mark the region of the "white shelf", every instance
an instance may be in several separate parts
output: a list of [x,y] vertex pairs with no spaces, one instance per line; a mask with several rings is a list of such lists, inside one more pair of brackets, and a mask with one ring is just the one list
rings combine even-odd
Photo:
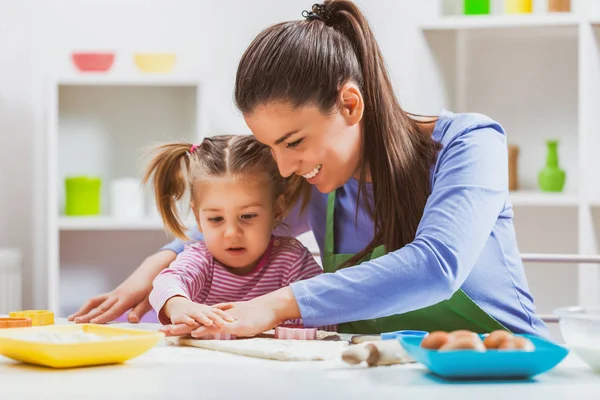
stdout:
[[578,195],[566,193],[549,193],[533,191],[515,191],[510,193],[510,197],[511,203],[515,206],[571,206],[575,207],[579,205],[580,199]]
[[[434,16],[423,21],[420,27],[431,55],[430,63],[435,81],[425,92],[425,101],[429,101],[428,92],[438,93],[441,107],[457,112],[478,112],[488,115],[501,123],[506,130],[509,143],[519,146],[518,166],[520,184],[533,189],[510,192],[510,200],[514,207],[514,225],[520,251],[525,254],[553,253],[597,257],[600,249],[600,184],[592,171],[597,171],[600,164],[595,154],[600,145],[600,118],[596,111],[600,106],[600,20],[597,7],[589,7],[586,0],[586,10],[579,9],[573,14],[492,15],[480,16]],[[593,305],[598,303],[600,290],[600,269],[596,264],[582,265],[581,261],[559,264],[546,261],[527,266],[529,284],[539,311],[546,312],[561,304]],[[547,155],[544,143],[550,138],[558,139],[560,164],[568,176],[564,193],[546,193],[535,189],[539,171],[544,165]],[[576,268],[567,271],[563,264],[577,264]],[[557,282],[561,290],[556,292]]]
[[[73,217],[65,216],[60,216],[58,223],[60,231],[136,231],[164,231],[164,226],[162,220],[150,217],[136,218],[119,218],[106,216]],[[314,254],[319,255],[319,248],[311,232],[301,235],[297,238]],[[191,229],[196,223],[193,219],[189,219],[184,222],[187,228]]]
[[90,217],[75,217],[61,216],[59,219],[59,229],[63,231],[68,230],[74,231],[115,230],[164,230],[163,222],[160,219],[148,217],[144,218],[139,218],[127,219],[104,216]]
[[580,17],[570,14],[558,14],[554,15],[487,15],[451,16],[441,17],[422,24],[421,29],[427,31],[454,30],[477,29],[516,28],[545,27],[553,27],[576,26],[583,21]]
[[[65,203],[64,178],[70,175],[94,175],[102,178],[101,204],[110,205],[110,182],[121,177],[139,177],[146,161],[147,147],[160,142],[175,140],[199,141],[207,135],[208,125],[202,81],[198,77],[182,74],[153,75],[125,73],[89,74],[64,72],[49,80],[46,95],[47,132],[44,138],[45,178],[44,195],[40,197],[40,209],[47,218],[45,258],[37,261],[45,275],[38,291],[46,298],[45,307],[59,313],[69,313],[75,305],[85,300],[81,291],[69,291],[75,282],[92,282],[85,290],[97,293],[108,290],[126,277],[126,270],[110,269],[112,265],[134,266],[169,240],[162,222],[158,216],[125,219],[112,217],[111,213],[91,217],[67,217],[61,211]],[[148,194],[144,192],[145,204],[153,204]],[[195,222],[186,220],[185,225],[192,228]],[[113,253],[99,248],[113,248]]]

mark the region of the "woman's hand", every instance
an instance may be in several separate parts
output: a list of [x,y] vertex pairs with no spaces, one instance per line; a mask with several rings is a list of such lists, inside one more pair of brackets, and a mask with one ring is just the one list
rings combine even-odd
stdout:
[[138,323],[147,312],[151,310],[151,306],[148,300],[148,296],[152,288],[152,283],[142,282],[125,281],[123,284],[111,292],[99,295],[90,299],[75,313],[69,316],[67,320],[79,323],[106,323],[112,321],[131,309],[128,315],[128,321],[132,323]]
[[[226,322],[234,322],[233,318],[221,309],[193,302],[183,297],[177,296],[169,299],[165,304],[163,308],[165,316],[171,320],[172,324],[164,327],[160,330],[171,336],[175,336],[191,334],[196,337],[194,333],[199,327],[212,327],[216,329],[221,329]],[[177,326],[176,334],[171,333],[169,328],[173,326]]]
[[129,310],[128,319],[129,323],[137,323],[151,308],[148,298],[151,291],[154,278],[176,258],[176,254],[169,250],[162,250],[150,256],[118,287],[110,292],[96,296],[90,299],[76,312],[68,317],[68,320],[78,323],[107,323],[119,317]]
[[[301,316],[291,288],[287,287],[245,302],[239,302],[219,304],[214,306],[226,312],[236,321],[225,323],[221,328],[214,326],[203,326],[199,327],[192,332],[192,336],[201,336],[206,334],[225,333],[233,334],[240,337],[245,337],[254,336],[269,330],[286,320],[300,318]],[[173,327],[176,333],[179,327]]]

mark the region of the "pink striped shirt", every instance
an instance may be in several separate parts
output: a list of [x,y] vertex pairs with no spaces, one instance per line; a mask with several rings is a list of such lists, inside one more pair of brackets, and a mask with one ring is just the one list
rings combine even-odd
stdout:
[[[171,322],[161,311],[167,300],[175,296],[182,296],[192,301],[210,306],[216,304],[226,302],[246,301],[287,286],[293,282],[313,277],[323,272],[307,248],[294,238],[273,236],[267,249],[254,270],[243,276],[233,274],[210,254],[204,242],[199,242],[187,245],[172,264],[155,278],[149,299],[152,306],[156,311],[162,324],[167,324]],[[292,321],[297,323],[302,321]]]

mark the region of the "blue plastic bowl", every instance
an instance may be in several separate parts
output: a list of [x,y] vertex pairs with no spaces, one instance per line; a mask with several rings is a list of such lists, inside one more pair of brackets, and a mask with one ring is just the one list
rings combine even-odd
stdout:
[[530,339],[535,347],[535,351],[511,350],[488,350],[484,351],[466,350],[454,350],[442,351],[426,349],[420,346],[423,337],[409,336],[399,336],[398,339],[409,355],[416,361],[423,364],[433,373],[443,378],[452,379],[526,379],[551,370],[565,358],[569,351],[565,348],[549,341],[532,335],[518,335]]
[[423,338],[429,334],[430,333],[426,331],[408,330],[403,330],[399,331],[382,333],[381,334],[380,336],[382,340],[396,340],[400,337],[404,337],[408,336],[413,337],[418,337]]

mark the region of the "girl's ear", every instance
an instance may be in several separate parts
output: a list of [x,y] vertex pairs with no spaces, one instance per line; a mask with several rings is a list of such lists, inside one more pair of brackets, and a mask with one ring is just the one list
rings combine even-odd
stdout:
[[190,208],[191,207],[192,212],[196,221],[198,229],[200,233],[203,233],[203,230],[200,221],[199,215],[197,214],[195,205],[192,201]]

